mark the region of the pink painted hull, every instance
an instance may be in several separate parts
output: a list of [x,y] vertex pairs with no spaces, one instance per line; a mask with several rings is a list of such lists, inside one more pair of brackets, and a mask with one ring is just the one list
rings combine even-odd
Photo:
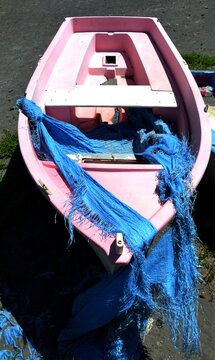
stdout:
[[[82,18],[67,18],[62,25],[40,61],[27,87],[27,98],[32,99],[47,113],[63,121],[71,122],[83,129],[90,129],[97,125],[98,121],[110,121],[114,107],[121,106],[121,120],[124,120],[123,106],[137,106],[151,107],[153,112],[167,121],[173,122],[178,132],[188,137],[197,156],[192,172],[193,184],[196,188],[204,173],[209,159],[211,146],[210,139],[210,127],[208,115],[204,110],[205,106],[196,84],[187,66],[157,19],[153,18],[123,17],[84,17]],[[81,163],[85,170],[112,193],[152,222],[159,232],[176,214],[171,202],[161,205],[155,191],[160,165],[137,164]],[[65,205],[70,197],[70,191],[53,163],[39,160],[32,146],[27,118],[20,112],[18,127],[19,141],[22,154],[28,169],[38,186],[45,184],[49,191],[49,200],[60,213],[64,215],[68,212]],[[113,250],[114,238],[102,239],[100,231],[86,223],[81,225],[74,223],[75,227],[86,237],[105,262],[117,265],[126,264],[130,261],[131,255],[125,246],[121,255],[117,255]],[[112,78],[117,82],[117,87],[102,86],[98,89],[99,85]],[[114,96],[111,94],[114,87]]]

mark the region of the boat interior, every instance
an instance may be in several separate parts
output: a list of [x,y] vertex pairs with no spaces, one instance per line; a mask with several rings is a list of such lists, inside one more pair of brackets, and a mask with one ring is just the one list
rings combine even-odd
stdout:
[[103,122],[110,124],[127,121],[126,108],[131,107],[135,108],[142,107],[150,108],[154,114],[172,125],[177,133],[189,133],[188,123],[182,101],[175,81],[171,74],[170,70],[157,47],[147,33],[135,32],[85,32],[72,34],[68,39],[53,67],[51,76],[45,89],[44,104],[44,109],[47,114],[63,121],[71,123],[84,132],[90,131]]

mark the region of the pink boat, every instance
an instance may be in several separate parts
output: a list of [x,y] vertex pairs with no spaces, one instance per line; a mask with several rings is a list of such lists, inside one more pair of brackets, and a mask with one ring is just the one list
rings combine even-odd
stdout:
[[[27,98],[32,100],[47,114],[64,122],[71,123],[83,131],[90,131],[103,121],[111,125],[114,121],[125,122],[127,118],[125,108],[143,108],[151,109],[153,114],[174,125],[177,134],[186,136],[189,141],[196,156],[196,160],[191,172],[194,189],[199,183],[207,166],[211,149],[209,118],[201,95],[189,68],[156,18],[132,17],[81,17],[79,18],[66,18],[45,53],[40,60],[26,90]],[[84,154],[75,159],[96,181],[122,201],[150,221],[158,231],[162,230],[175,215],[175,209],[171,201],[161,202],[156,191],[158,175],[163,166],[157,164],[147,164],[125,156]],[[19,142],[23,158],[32,177],[56,209],[64,216],[66,206],[71,196],[71,191],[53,162],[39,159],[33,146],[28,118],[20,112],[18,127]],[[94,226],[74,221],[74,226],[90,243],[109,271],[129,263],[132,255],[124,243],[122,233],[117,234],[117,238],[110,236],[104,240],[100,231]]]

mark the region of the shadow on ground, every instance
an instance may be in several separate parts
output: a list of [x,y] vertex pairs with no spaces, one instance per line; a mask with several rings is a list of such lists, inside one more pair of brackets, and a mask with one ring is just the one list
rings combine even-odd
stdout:
[[197,195],[194,208],[194,219],[196,223],[199,237],[203,245],[205,244],[210,252],[215,252],[215,227],[214,214],[213,209],[215,201],[215,177],[213,180],[212,178],[215,174],[211,172],[214,171],[214,164],[211,157],[211,160],[203,178],[202,179],[197,189]]
[[[5,175],[1,184],[0,199],[2,207],[1,221],[0,284],[0,299],[2,308],[10,311],[24,331],[27,337],[42,356],[43,360],[51,360],[58,359],[57,348],[59,334],[71,316],[72,303],[76,296],[100,280],[105,271],[102,265],[88,244],[79,234],[75,232],[75,242],[68,248],[69,235],[64,220],[53,208],[41,193],[31,178],[23,162],[19,149],[18,147],[12,157]],[[147,351],[143,349],[143,358],[148,359]],[[5,346],[0,340],[0,350]]]
[[[59,333],[70,317],[73,300],[83,289],[89,287],[98,281],[104,271],[103,267],[87,243],[76,232],[75,236],[76,240],[71,248],[67,247],[69,236],[63,219],[53,208],[37,188],[30,176],[23,161],[18,147],[12,157],[1,185],[0,197],[2,209],[1,217],[0,288],[2,307],[12,312],[16,320],[45,360],[51,360],[58,359],[57,350],[57,340]],[[213,234],[215,230],[211,211],[208,205],[208,199],[212,200],[213,193],[204,178],[199,187],[195,210],[195,216],[201,239],[206,243],[210,249],[214,250]],[[144,349],[143,359],[150,359],[146,349]]]
[[[0,196],[2,209],[1,220],[0,284],[0,288],[2,306],[12,312],[17,321],[24,330],[28,338],[32,340],[45,359],[53,359],[56,351],[58,333],[70,316],[73,299],[81,290],[82,286],[91,286],[93,281],[97,281],[97,275],[101,268],[100,263],[86,242],[76,232],[75,236],[76,240],[70,249],[67,248],[69,237],[64,221],[39,191],[28,173],[23,162],[18,147],[11,160],[1,185],[1,192]],[[85,278],[85,284],[82,283]]]

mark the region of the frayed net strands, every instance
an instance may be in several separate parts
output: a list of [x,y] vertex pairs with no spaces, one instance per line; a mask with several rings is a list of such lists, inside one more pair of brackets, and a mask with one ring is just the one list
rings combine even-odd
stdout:
[[[190,174],[194,158],[185,139],[180,139],[170,131],[167,125],[147,110],[142,109],[126,110],[129,117],[129,124],[116,124],[110,129],[107,125],[96,128],[95,133],[84,134],[73,125],[58,121],[43,113],[37,105],[25,98],[18,99],[17,106],[29,118],[32,128],[32,141],[39,157],[51,159],[56,165],[71,189],[72,195],[72,207],[68,218],[71,241],[73,237],[72,219],[77,219],[77,212],[81,214],[80,221],[87,220],[99,227],[105,236],[122,232],[126,243],[133,255],[131,263],[113,275],[108,275],[99,283],[79,296],[73,305],[72,317],[66,328],[62,330],[59,339],[59,354],[65,354],[69,351],[79,359],[84,359],[83,351],[95,351],[94,359],[129,359],[132,355],[136,359],[140,359],[140,335],[147,323],[147,319],[157,311],[162,312],[170,326],[173,342],[177,347],[182,337],[183,347],[188,357],[197,351],[199,343],[198,335],[197,314],[198,292],[197,288],[198,276],[194,242],[196,235],[196,229],[192,216],[194,196]],[[172,200],[177,213],[170,229],[158,242],[147,257],[146,254],[157,231],[149,221],[123,203],[94,180],[75,162],[65,154],[73,152],[107,153],[107,148],[112,152],[126,153],[130,152],[151,162],[161,164],[163,168],[159,175],[159,195],[161,201]],[[108,326],[105,342],[101,347],[95,334],[96,330],[104,326]],[[87,315],[91,314],[90,322]]]

